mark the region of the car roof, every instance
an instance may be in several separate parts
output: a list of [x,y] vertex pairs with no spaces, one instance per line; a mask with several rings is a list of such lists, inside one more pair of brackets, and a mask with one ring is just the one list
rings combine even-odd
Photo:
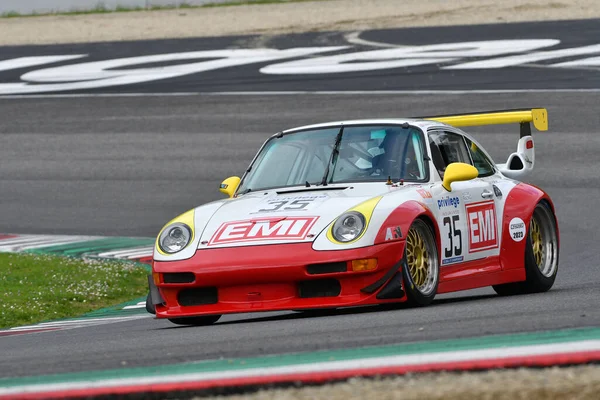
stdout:
[[342,125],[346,126],[369,125],[400,125],[404,123],[408,123],[421,129],[427,137],[429,133],[429,130],[442,128],[443,129],[448,129],[453,132],[459,133],[476,144],[487,156],[491,160],[493,159],[489,154],[473,136],[466,132],[460,129],[444,123],[433,120],[414,118],[389,118],[387,119],[374,119],[352,120],[336,121],[309,125],[288,129],[274,135],[273,137],[283,134],[292,133],[305,130],[332,127],[338,127]]
[[401,118],[397,119],[373,119],[353,120],[337,121],[315,124],[292,128],[283,131],[284,134],[291,133],[298,131],[339,126],[343,125],[347,126],[366,125],[400,125],[404,123],[409,123],[410,125],[420,127],[425,133],[429,128],[436,127],[450,127],[450,126],[436,121],[411,118]]

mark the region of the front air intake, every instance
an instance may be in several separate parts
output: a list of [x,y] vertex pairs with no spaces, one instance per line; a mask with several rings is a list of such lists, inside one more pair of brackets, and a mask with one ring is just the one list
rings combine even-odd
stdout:
[[316,280],[303,281],[298,282],[298,290],[300,298],[336,297],[341,293],[341,286],[338,280],[334,279],[320,279]]
[[178,303],[182,306],[193,306],[215,304],[218,302],[218,292],[216,287],[205,287],[201,288],[194,288],[184,289],[179,292],[178,297]]
[[168,284],[185,283],[193,283],[195,280],[195,276],[193,273],[189,272],[186,272],[182,273],[163,273],[163,282]]
[[335,262],[333,263],[312,264],[307,266],[307,273],[312,275],[333,273],[346,272],[347,270],[347,262]]

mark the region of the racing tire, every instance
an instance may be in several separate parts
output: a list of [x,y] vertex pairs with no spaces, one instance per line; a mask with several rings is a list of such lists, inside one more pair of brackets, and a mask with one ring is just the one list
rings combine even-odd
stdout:
[[497,294],[504,296],[546,292],[553,286],[558,270],[559,251],[556,218],[548,205],[544,202],[540,202],[536,206],[533,213],[526,238],[525,259],[525,264],[526,280],[522,282],[494,285],[493,288]]
[[194,317],[172,318],[168,319],[171,323],[179,325],[203,326],[212,325],[220,319],[222,315],[212,315],[208,316]]
[[406,293],[407,299],[406,304],[410,306],[425,306],[430,304],[433,300],[436,294],[439,282],[439,263],[437,247],[434,233],[429,225],[423,219],[416,219],[412,224],[407,232],[403,266],[402,271],[403,286]]
[[152,304],[151,297],[151,296],[149,292],[146,298],[145,308],[148,313],[152,314],[156,314],[155,306]]

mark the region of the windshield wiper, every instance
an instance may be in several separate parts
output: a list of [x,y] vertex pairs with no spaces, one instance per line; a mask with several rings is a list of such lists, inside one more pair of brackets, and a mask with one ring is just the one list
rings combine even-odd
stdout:
[[339,148],[343,134],[344,126],[342,126],[339,131],[336,137],[331,154],[325,169],[324,175],[321,181],[321,186],[327,186],[327,180],[329,173],[330,169],[330,165],[334,163],[336,159],[336,157],[339,153]]

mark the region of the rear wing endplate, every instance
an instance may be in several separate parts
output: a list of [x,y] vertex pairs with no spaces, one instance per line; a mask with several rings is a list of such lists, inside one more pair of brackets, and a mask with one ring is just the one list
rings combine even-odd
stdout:
[[532,109],[502,110],[440,116],[434,116],[418,117],[421,119],[431,120],[447,124],[456,127],[461,127],[491,125],[520,123],[520,137],[531,136],[531,122],[538,131],[548,131],[548,116],[546,108],[534,108]]

